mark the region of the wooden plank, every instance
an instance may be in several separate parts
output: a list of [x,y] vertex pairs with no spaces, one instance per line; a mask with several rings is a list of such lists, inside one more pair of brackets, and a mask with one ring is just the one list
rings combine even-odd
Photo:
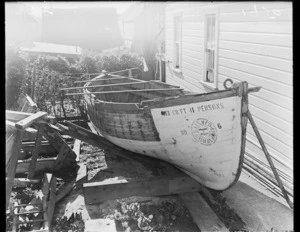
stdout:
[[43,208],[44,214],[43,212],[44,224],[44,229],[48,229],[49,227],[48,219],[47,206],[47,202],[49,194],[50,186],[51,183],[53,178],[54,178],[52,174],[48,173],[45,173],[44,178],[43,186],[42,187],[42,191],[44,195],[42,200],[43,202]]
[[51,124],[46,124],[45,131],[45,136],[50,142],[53,146],[59,153],[57,157],[55,168],[56,170],[60,169],[61,165],[67,160],[66,162],[70,162],[70,164],[74,161],[75,163],[76,155],[64,140],[63,138],[58,131],[53,129]]
[[39,111],[41,112],[37,112],[37,113],[30,116],[20,121],[15,124],[15,127],[19,129],[25,129],[25,128],[30,126],[33,123],[41,119],[45,118],[46,115],[47,117],[47,112],[45,112]]
[[56,197],[56,178],[57,177],[53,176],[50,185],[50,191],[49,202],[47,204],[47,214],[48,224],[51,225],[52,220],[55,207]]
[[214,212],[200,194],[196,192],[190,192],[188,193],[184,193],[180,194],[180,196],[183,200],[185,204],[192,216],[194,221],[197,225],[201,231],[229,231],[227,228]]
[[91,122],[88,122],[88,125],[91,130],[94,134],[98,135],[98,133],[95,128]]
[[73,149],[74,153],[75,151],[76,157],[76,161],[78,162],[79,161],[80,149],[81,145],[81,141],[77,139],[75,139]]
[[[30,184],[39,183],[40,181],[39,179],[35,179],[19,178],[14,178],[14,187],[25,187]],[[7,178],[6,179],[7,181]]]
[[[45,158],[43,159],[38,159],[36,163],[35,173],[36,172],[54,170],[56,158]],[[29,168],[31,160],[29,160],[23,161],[19,160],[17,166],[16,173],[25,173],[29,171]]]
[[18,226],[17,222],[18,224],[18,218],[20,217],[16,216],[15,215],[14,211],[16,210],[16,215],[19,211],[19,207],[16,206],[18,205],[17,202],[14,202],[14,207],[18,208],[17,209],[13,208],[12,210],[13,210],[12,214],[13,212],[13,219],[12,232],[16,232],[18,230]]
[[67,134],[75,138],[85,142],[102,149],[106,149],[117,155],[126,159],[132,159],[129,154],[131,154],[129,152],[121,148],[117,147],[113,144],[107,140],[105,138],[95,134],[88,130],[72,123],[68,122],[65,123],[67,123],[69,127],[67,127],[58,123],[57,126],[51,125],[50,126],[54,129],[61,132],[62,133]]
[[[32,113],[20,112],[16,111],[6,110],[6,116],[5,114],[6,120],[7,120],[11,121],[15,123],[26,118],[33,115],[36,115]],[[56,124],[57,121],[55,117],[53,116],[48,116],[50,115],[46,116],[41,120],[38,120],[39,123],[42,122],[46,121],[52,123],[52,124]]]
[[[15,123],[11,121],[7,120],[6,121],[6,133],[11,132],[13,132],[17,130],[16,126],[15,128]],[[32,128],[25,128],[25,132],[24,137],[27,131],[27,133],[29,133],[36,134],[37,132],[37,130]]]
[[12,143],[13,145],[9,151],[11,154],[10,158],[6,166],[6,171],[8,180],[6,182],[6,208],[8,205],[11,193],[12,188],[14,183],[13,180],[15,176],[18,160],[19,155],[23,137],[24,132],[19,130],[18,130],[15,135]]
[[144,92],[153,92],[167,91],[184,90],[181,88],[170,88],[168,89],[144,89],[132,90],[128,90],[112,91],[95,92],[79,93],[74,93],[66,94],[66,96],[82,95],[95,94],[110,94],[127,93]]
[[36,141],[35,146],[32,153],[31,160],[30,164],[27,178],[29,179],[33,178],[35,171],[37,159],[40,152],[41,142],[43,138],[44,124],[40,124],[37,135],[37,137]]
[[83,184],[83,188],[85,199],[87,204],[94,204],[102,202],[108,200],[117,199],[134,196],[156,196],[176,194],[186,192],[199,191],[203,188],[199,183],[190,177],[184,174],[177,176],[150,177],[138,179],[106,180],[100,182],[96,182],[88,183]]

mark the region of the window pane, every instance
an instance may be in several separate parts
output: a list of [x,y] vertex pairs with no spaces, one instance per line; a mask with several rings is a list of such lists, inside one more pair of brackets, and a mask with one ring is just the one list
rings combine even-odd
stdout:
[[206,82],[214,83],[214,75],[215,65],[214,61],[215,55],[215,38],[216,20],[216,16],[212,14],[210,15],[206,15],[206,22],[205,20],[206,26],[206,39],[205,58],[206,70],[205,74],[205,78],[204,78]]

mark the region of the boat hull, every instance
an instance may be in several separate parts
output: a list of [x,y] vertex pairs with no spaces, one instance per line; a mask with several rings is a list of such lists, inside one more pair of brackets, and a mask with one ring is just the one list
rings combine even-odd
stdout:
[[[225,91],[222,95],[211,95],[209,99],[201,96],[193,98],[189,102],[189,98],[181,100],[177,99],[163,101],[143,106],[136,106],[135,111],[128,107],[122,111],[118,110],[113,112],[114,107],[105,107],[101,102],[93,101],[87,94],[85,97],[87,102],[88,112],[91,120],[97,129],[97,131],[111,142],[127,150],[166,161],[175,165],[196,180],[205,186],[217,190],[223,190],[228,188],[234,184],[239,178],[242,167],[245,144],[245,136],[247,120],[246,114],[247,110],[247,92],[245,89],[246,85],[242,85],[228,95]],[[116,133],[117,129],[112,129],[109,134],[103,125],[107,124],[100,115],[104,112],[110,115],[110,125],[119,126],[119,130],[124,133]],[[142,114],[144,123],[137,124],[137,131],[132,129],[128,124],[132,125],[141,118]],[[149,140],[147,140],[147,134],[151,135]],[[121,117],[116,117],[117,113],[120,113]],[[134,138],[133,133],[137,133]],[[126,124],[127,128],[123,129]]]

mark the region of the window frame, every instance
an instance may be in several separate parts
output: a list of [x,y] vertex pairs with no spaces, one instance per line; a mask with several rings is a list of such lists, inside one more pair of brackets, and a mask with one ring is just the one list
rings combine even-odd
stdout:
[[[173,53],[172,68],[174,72],[181,73],[182,71],[182,12],[175,12],[177,13],[173,13],[172,18],[173,16]],[[176,42],[176,18],[179,18],[179,32],[178,39]],[[177,56],[176,49],[177,43],[178,45],[178,59],[179,67],[180,68],[176,67],[176,60]]]
[[[218,90],[218,60],[219,40],[219,9],[205,9],[203,13],[204,32],[203,51],[203,69],[202,80],[199,82],[210,89],[214,90]],[[207,32],[208,28],[207,21],[207,16],[209,16],[210,15],[215,15],[215,38],[214,45],[215,43],[214,51],[215,49],[214,56],[214,82],[210,82],[206,81],[206,77],[207,65],[206,60],[207,62],[206,51],[207,39],[208,35]]]

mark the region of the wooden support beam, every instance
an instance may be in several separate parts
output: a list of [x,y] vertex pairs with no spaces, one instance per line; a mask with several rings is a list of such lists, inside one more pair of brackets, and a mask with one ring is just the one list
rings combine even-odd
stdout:
[[23,119],[15,124],[15,127],[19,129],[24,129],[28,127],[33,123],[37,121],[46,117],[47,116],[47,112],[43,112],[41,111],[39,112],[38,112],[24,119]]
[[94,134],[98,135],[98,133],[95,128],[91,122],[88,122],[88,125],[90,129]]
[[111,91],[96,92],[78,93],[71,93],[65,95],[67,96],[80,95],[97,94],[110,94],[127,93],[144,92],[160,92],[169,91],[184,90],[181,88],[171,88],[167,89],[145,89],[129,90]]
[[29,179],[33,178],[35,171],[37,159],[40,152],[41,142],[43,138],[44,126],[44,124],[40,124],[37,135],[37,137],[36,141],[35,146],[32,153],[31,160],[27,177]]
[[47,203],[47,214],[48,224],[51,225],[52,220],[54,212],[56,199],[56,178],[57,177],[53,176],[51,181],[50,186],[49,201]]
[[184,174],[177,176],[160,176],[137,179],[106,180],[99,182],[84,183],[83,188],[86,204],[94,204],[109,200],[122,198],[134,196],[143,196],[147,197],[154,196],[158,196],[176,194],[187,192],[200,191],[202,187],[199,183],[190,177]]
[[197,225],[201,231],[229,231],[228,229],[218,217],[208,204],[198,192],[190,192],[186,193],[181,193],[180,196],[183,200],[185,204],[192,216],[194,221]]
[[55,177],[50,173],[45,173],[43,182],[42,191],[43,195],[44,195],[42,199],[43,203],[43,208],[44,214],[43,212],[44,225],[44,229],[49,229],[48,217],[47,208],[47,204],[50,188],[50,187],[52,180]]
[[73,151],[64,140],[63,138],[58,131],[53,129],[54,126],[50,124],[46,124],[45,129],[45,137],[49,140],[51,144],[59,153],[57,157],[55,168],[57,170],[61,168],[61,165],[65,163],[66,162],[64,161],[69,162],[70,166],[73,162],[76,164],[75,158],[76,160],[76,155]]
[[65,123],[69,126],[65,126],[59,123],[55,126],[53,125],[49,125],[51,128],[60,132],[71,136],[72,137],[80,140],[90,144],[91,145],[98,147],[101,149],[106,149],[118,156],[122,157],[126,159],[132,160],[133,158],[129,157],[131,153],[119,147],[117,147],[105,138],[95,134],[88,130],[72,123],[67,121]]
[[[5,114],[6,120],[7,120],[11,121],[15,123],[26,118],[30,116],[34,115],[36,114],[30,113],[20,112],[16,111],[6,110],[6,116]],[[56,118],[52,116],[46,115],[43,119],[36,121],[40,123],[47,122],[49,122],[53,124],[56,124],[57,122]]]
[[13,139],[12,143],[11,150],[6,151],[6,155],[8,153],[10,153],[9,161],[7,162],[6,169],[7,176],[8,180],[6,182],[6,208],[8,205],[11,193],[12,188],[14,183],[13,180],[15,176],[18,160],[19,155],[23,138],[24,131],[19,130],[13,135]]
[[[15,125],[17,124],[11,121],[7,120],[6,121],[6,133],[11,132],[15,132],[17,129]],[[25,128],[25,133],[28,132],[26,133],[31,133],[36,134],[37,132],[37,130],[32,128]]]
[[[55,164],[56,158],[44,158],[42,159],[38,159],[36,163],[35,173],[36,172],[46,171],[50,171],[54,170],[55,166]],[[17,173],[27,173],[29,170],[29,168],[31,160],[27,160],[25,161],[19,160],[17,164],[16,174]]]
[[293,204],[290,200],[287,192],[284,187],[276,169],[274,164],[268,151],[260,134],[252,116],[252,115],[248,109],[248,118],[250,122],[258,140],[267,159],[275,177],[282,192],[285,198],[291,209],[293,209]]

